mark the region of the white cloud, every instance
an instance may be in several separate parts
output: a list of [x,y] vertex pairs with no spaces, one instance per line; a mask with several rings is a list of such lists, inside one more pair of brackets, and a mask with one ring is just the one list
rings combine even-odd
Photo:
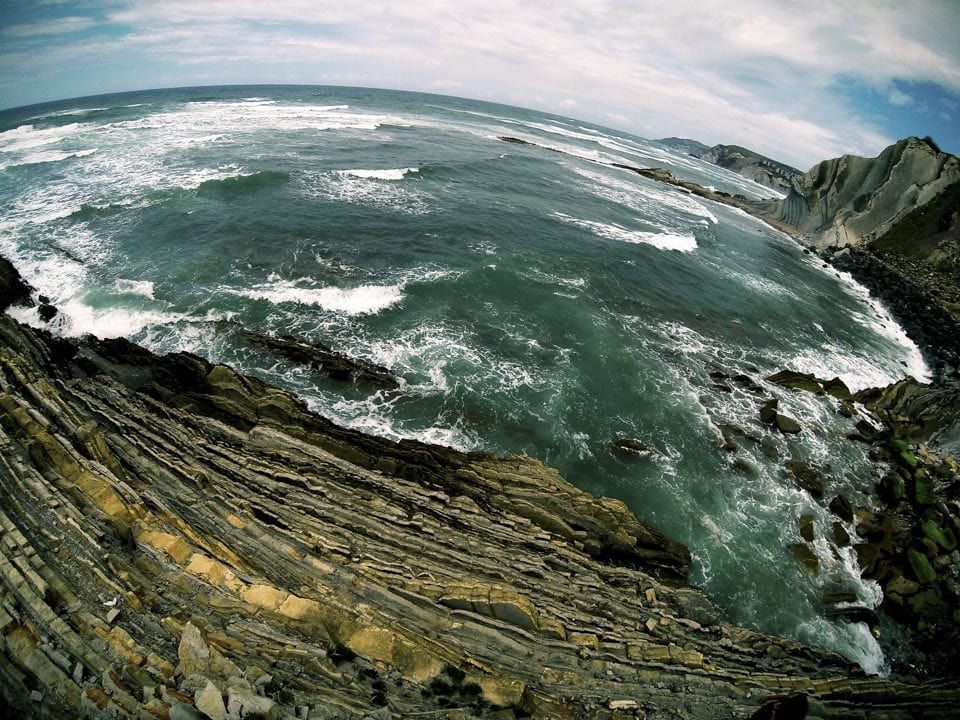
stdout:
[[[837,80],[854,77],[901,106],[910,99],[894,82],[935,82],[960,95],[960,47],[954,35],[960,24],[960,3],[918,0],[908,5],[886,0],[824,0],[801,3],[771,3],[766,0],[730,0],[724,2],[637,0],[461,0],[455,4],[439,0],[398,3],[356,0],[347,3],[311,0],[120,0],[106,19],[128,34],[105,44],[95,61],[154,63],[159,84],[225,80],[269,81],[270,76],[303,83],[348,76],[376,86],[439,91],[564,111],[649,136],[685,134],[707,142],[738,142],[802,167],[840,152],[875,153],[890,140],[869,113],[838,93]],[[69,55],[74,66],[84,48],[50,48],[47,65]]]
[[78,32],[89,29],[98,23],[93,19],[88,17],[64,17],[40,22],[11,25],[3,28],[2,33],[5,37],[22,38],[49,35],[55,35]]
[[906,93],[896,88],[891,88],[887,97],[888,101],[893,105],[901,107],[907,106],[912,104],[915,102],[913,97]]

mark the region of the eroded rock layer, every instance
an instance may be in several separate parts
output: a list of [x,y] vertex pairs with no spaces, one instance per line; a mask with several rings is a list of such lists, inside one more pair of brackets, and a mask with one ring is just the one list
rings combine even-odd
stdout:
[[731,626],[700,592],[685,583],[689,552],[638,520],[620,501],[591,497],[531,458],[460,453],[414,442],[393,443],[342,429],[309,412],[290,394],[187,354],[159,357],[121,340],[66,343],[0,315],[0,686],[9,715],[34,718],[123,717],[141,718],[638,717],[747,718],[772,694],[807,693],[815,717],[882,718],[948,717],[960,703],[956,681],[869,678],[836,654]]

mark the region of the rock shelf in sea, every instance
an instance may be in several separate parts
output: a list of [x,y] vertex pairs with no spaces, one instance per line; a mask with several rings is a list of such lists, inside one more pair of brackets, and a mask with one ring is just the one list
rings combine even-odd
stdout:
[[[291,394],[186,353],[158,357],[124,340],[65,341],[0,315],[0,481],[1,678],[13,711],[24,717],[292,718],[403,717],[589,718],[634,717],[748,718],[773,696],[806,697],[813,716],[879,718],[945,717],[960,703],[956,677],[869,676],[837,654],[734,626],[687,580],[688,550],[637,519],[622,502],[578,491],[555,471],[528,457],[459,452],[411,441],[393,442],[342,429],[310,412]],[[897,417],[921,407],[919,392],[893,391],[872,402]],[[910,476],[916,493],[918,471],[933,462],[921,451]],[[898,587],[912,582],[906,569]]]

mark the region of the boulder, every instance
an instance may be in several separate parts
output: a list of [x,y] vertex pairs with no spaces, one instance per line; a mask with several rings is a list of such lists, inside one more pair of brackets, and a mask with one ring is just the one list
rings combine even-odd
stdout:
[[838,522],[833,522],[833,531],[835,543],[839,547],[844,547],[848,545],[851,539],[848,532],[842,523]]
[[957,546],[957,539],[952,529],[948,527],[939,525],[930,519],[921,523],[921,531],[925,537],[936,543],[939,547],[948,552],[955,550]]
[[814,516],[807,514],[799,516],[799,531],[802,538],[809,542],[813,542],[815,535],[815,531]]
[[930,563],[927,557],[921,552],[912,547],[907,550],[907,559],[916,577],[920,584],[927,585],[936,582],[937,574]]
[[819,559],[807,543],[799,543],[797,544],[791,544],[787,546],[788,551],[801,563],[808,572],[814,575],[818,574],[819,564]]
[[890,472],[883,476],[877,486],[878,493],[883,500],[889,504],[894,505],[898,503],[903,498],[905,491],[905,483],[902,477],[896,472]]
[[798,486],[803,489],[808,491],[813,497],[818,498],[822,497],[824,488],[823,480],[819,473],[815,470],[806,462],[799,460],[791,460],[786,463],[785,468],[790,479]]
[[838,494],[829,502],[829,509],[838,517],[848,522],[852,522],[854,517],[853,508],[845,496]]
[[784,370],[767,377],[767,381],[784,387],[816,393],[821,393],[823,389],[820,382],[814,375],[806,373],[802,373],[790,370]]
[[611,444],[611,451],[618,456],[629,459],[636,459],[646,457],[652,454],[652,450],[644,443],[638,439],[630,438],[618,438]]
[[931,505],[936,502],[935,481],[933,477],[923,469],[918,469],[914,474],[914,500],[919,505]]
[[796,434],[800,432],[802,428],[796,420],[788,416],[778,413],[775,415],[775,425],[779,431],[785,434]]
[[771,399],[764,403],[759,410],[759,416],[762,423],[770,425],[774,424],[777,416],[777,411],[779,403],[778,399]]
[[884,591],[887,593],[895,593],[905,598],[915,594],[920,591],[920,585],[916,582],[907,579],[901,575],[895,575],[885,584]]

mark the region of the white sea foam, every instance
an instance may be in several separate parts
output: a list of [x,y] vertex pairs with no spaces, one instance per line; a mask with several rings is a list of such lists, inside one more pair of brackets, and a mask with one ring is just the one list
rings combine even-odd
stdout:
[[692,252],[698,247],[694,235],[666,231],[662,232],[652,232],[636,230],[631,230],[620,225],[580,219],[569,216],[563,213],[555,212],[551,215],[564,222],[584,229],[601,238],[636,244],[647,244],[662,250],[673,250],[688,253]]
[[668,187],[653,185],[641,180],[636,176],[624,176],[616,170],[608,171],[582,167],[570,164],[566,167],[589,182],[584,185],[585,189],[595,195],[624,206],[660,222],[676,222],[676,212],[701,220],[716,224],[718,220],[705,204],[690,195]]
[[119,278],[114,282],[114,289],[119,293],[137,295],[145,297],[150,299],[154,299],[154,283],[150,281],[141,281]]
[[73,298],[57,304],[59,313],[48,325],[39,317],[37,308],[10,308],[8,312],[18,321],[37,327],[50,329],[56,334],[67,337],[79,337],[90,333],[101,338],[129,337],[150,326],[177,323],[185,320],[196,319],[182,314],[151,310],[133,309],[116,307],[94,308],[77,298]]
[[255,286],[249,289],[231,290],[235,294],[253,299],[263,299],[273,303],[293,303],[319,306],[324,310],[352,315],[375,314],[400,302],[404,296],[401,285],[362,285],[354,288],[324,287],[304,287],[296,281],[276,281],[276,282]]
[[391,181],[402,180],[406,175],[419,172],[419,168],[415,167],[378,170],[354,169],[337,171],[342,175],[366,179],[375,179]]
[[72,123],[67,125],[41,129],[37,129],[31,124],[22,125],[16,128],[0,133],[0,152],[20,152],[57,143],[76,134],[89,126],[78,123]]
[[[409,215],[425,215],[431,212],[428,195],[418,188],[410,187],[407,183],[383,182],[376,178],[356,176],[339,171],[321,173],[309,172],[298,174],[294,180],[294,186],[303,197],[318,200],[369,205]],[[402,179],[402,178],[389,178],[389,180]]]
[[37,164],[58,162],[72,158],[81,158],[90,156],[97,152],[96,148],[81,150],[70,152],[64,152],[52,150],[47,150],[29,153],[23,156],[17,161],[4,164],[0,164],[0,169],[19,166]]

